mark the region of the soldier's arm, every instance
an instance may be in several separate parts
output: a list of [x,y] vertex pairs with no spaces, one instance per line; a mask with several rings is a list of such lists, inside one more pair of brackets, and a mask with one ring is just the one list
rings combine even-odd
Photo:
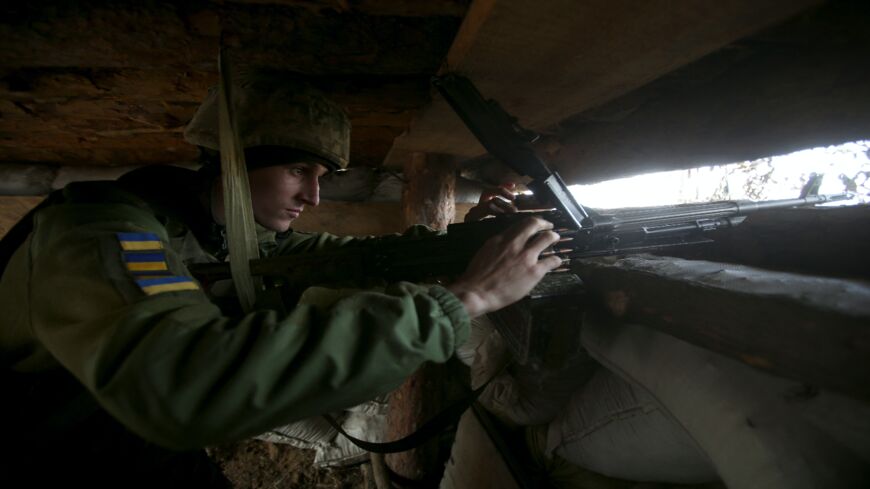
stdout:
[[[362,243],[375,245],[380,241],[386,241],[403,236],[407,237],[443,234],[443,231],[435,230],[423,225],[415,225],[410,227],[402,233],[383,236],[372,236],[358,237],[338,236],[327,233],[316,233],[294,232],[279,244],[277,254],[290,254],[325,250],[345,246],[351,246]],[[465,218],[465,222],[477,221],[493,215],[516,212],[516,207],[511,203],[515,197],[508,187],[501,187],[482,193],[479,203],[469,210]]]
[[293,232],[279,243],[276,254],[292,254],[327,250],[347,246],[353,246],[362,244],[369,245],[375,245],[379,242],[389,241],[397,238],[443,234],[445,232],[432,229],[423,225],[415,225],[410,227],[401,234],[392,234],[380,236],[338,236],[324,232],[319,233]]
[[145,210],[129,205],[65,205],[51,207],[38,214],[29,252],[31,267],[25,281],[31,298],[31,327],[39,339],[61,364],[73,373],[108,411],[139,435],[163,445],[181,448],[202,446],[250,436],[288,422],[359,403],[395,388],[424,361],[445,361],[468,334],[468,315],[457,297],[443,288],[396,284],[381,293],[361,292],[340,295],[333,301],[300,304],[285,318],[271,311],[257,311],[238,318],[225,317],[208,299],[170,249],[161,250],[167,273],[151,275],[139,273],[133,244],[137,236],[147,242],[149,233],[165,244],[164,228]]

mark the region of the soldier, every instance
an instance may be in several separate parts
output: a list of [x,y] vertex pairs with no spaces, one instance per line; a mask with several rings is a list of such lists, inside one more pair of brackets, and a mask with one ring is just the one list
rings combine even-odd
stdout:
[[[489,241],[457,280],[448,286],[395,283],[378,290],[309,289],[287,314],[263,308],[244,314],[193,278],[186,267],[193,263],[221,261],[226,257],[222,190],[216,164],[218,147],[216,93],[212,91],[185,132],[187,140],[203,148],[207,162],[199,173],[167,166],[138,170],[114,182],[75,183],[51,196],[10,231],[0,248],[0,260],[5,266],[0,283],[0,345],[7,373],[5,400],[6,445],[14,450],[3,461],[6,476],[24,472],[33,480],[47,474],[35,467],[51,467],[67,479],[106,483],[123,474],[123,484],[220,486],[227,483],[198,448],[256,435],[278,425],[360,403],[391,390],[425,361],[445,362],[468,336],[469,318],[496,310],[524,296],[547,272],[562,263],[556,256],[538,260],[540,253],[558,239],[550,223],[532,218]],[[290,226],[306,206],[318,205],[319,178],[348,164],[349,120],[338,106],[301,84],[256,76],[235,86],[239,133],[248,165],[253,207],[262,255],[290,254],[348,245],[354,239],[290,231]]]

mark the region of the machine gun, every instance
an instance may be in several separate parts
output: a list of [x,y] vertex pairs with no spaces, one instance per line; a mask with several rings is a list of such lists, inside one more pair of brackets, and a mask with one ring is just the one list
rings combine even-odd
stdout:
[[[744,201],[730,201],[618,210],[607,212],[596,212],[577,203],[557,171],[551,170],[537,155],[532,144],[538,138],[536,134],[523,128],[493,100],[485,100],[468,78],[451,74],[436,78],[433,82],[451,106],[491,155],[499,159],[520,175],[531,177],[532,181],[528,185],[537,200],[554,210],[539,214],[559,227],[562,235],[573,238],[569,246],[562,246],[568,259],[654,251],[669,247],[706,243],[711,240],[704,235],[711,231],[738,225],[751,213],[759,210],[813,205],[852,198],[849,194],[826,196],[817,194],[819,178],[804,187],[814,191],[802,192],[800,198],[760,202]],[[452,233],[469,235],[488,226],[491,233],[499,226],[495,222],[489,225],[486,221],[463,228],[455,224]]]
[[[298,286],[327,285],[373,278],[389,281],[419,281],[454,276],[462,272],[487,239],[505,230],[519,220],[534,215],[553,222],[557,231],[565,238],[555,251],[566,260],[656,251],[674,247],[707,243],[713,241],[706,236],[712,231],[739,225],[752,213],[761,210],[815,205],[849,198],[848,194],[812,195],[802,198],[755,202],[751,201],[729,201],[627,209],[589,213],[580,229],[571,227],[574,221],[558,210],[501,215],[476,222],[450,224],[445,232],[412,236],[393,236],[371,240],[361,240],[336,249],[251,260],[252,275],[277,279],[281,286]],[[199,279],[211,282],[230,278],[229,266],[225,263],[191,265],[190,270]]]
[[[628,209],[605,212],[585,208],[574,199],[558,172],[551,170],[537,155],[532,145],[535,135],[523,128],[494,101],[484,99],[468,79],[457,74],[434,78],[433,83],[487,150],[521,175],[532,178],[527,185],[533,192],[536,200],[550,209],[544,211],[503,215],[476,222],[451,224],[446,233],[417,236],[401,236],[359,241],[337,249],[252,260],[250,264],[252,275],[263,277],[270,288],[300,291],[308,286],[364,282],[373,278],[386,281],[428,281],[460,274],[487,239],[501,232],[528,215],[536,215],[552,222],[564,239],[550,253],[559,254],[564,260],[654,251],[677,246],[694,245],[710,242],[708,232],[738,225],[751,213],[759,210],[812,205],[850,198],[848,194],[829,196],[810,194],[794,199],[759,202],[733,201]],[[190,270],[199,280],[208,282],[230,278],[229,264],[194,264]],[[538,295],[546,296],[555,289],[576,286],[568,277],[547,278],[538,290]]]

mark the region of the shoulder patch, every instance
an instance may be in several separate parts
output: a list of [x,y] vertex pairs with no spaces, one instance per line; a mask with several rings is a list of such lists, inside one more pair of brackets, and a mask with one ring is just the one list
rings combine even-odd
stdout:
[[188,290],[199,290],[198,284],[189,277],[175,276],[166,276],[168,277],[145,278],[136,280],[137,285],[148,295],[155,295],[161,293]]
[[127,251],[139,251],[162,250],[164,247],[162,242],[156,234],[152,233],[116,233],[116,234],[121,245],[122,250]]
[[169,269],[166,260],[166,256],[162,250],[157,252],[123,252],[123,260],[127,269],[134,275],[150,275],[169,274]]
[[122,250],[122,259],[126,267],[134,276],[145,275],[157,275],[170,274],[164,250],[164,245],[154,233],[116,233]]
[[128,302],[132,302],[141,299],[143,292],[147,297],[167,292],[192,291],[201,291],[200,285],[193,279],[187,276],[185,267],[167,244],[162,241],[157,234],[148,232],[134,233],[116,232],[114,238],[107,236],[103,246],[111,245],[102,252],[105,257],[115,256],[106,261],[107,265],[105,272]]

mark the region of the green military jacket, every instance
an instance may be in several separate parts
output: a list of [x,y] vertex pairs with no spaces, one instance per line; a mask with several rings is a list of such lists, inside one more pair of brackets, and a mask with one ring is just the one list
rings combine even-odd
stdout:
[[[468,335],[469,319],[459,300],[443,287],[396,283],[376,291],[310,288],[287,315],[267,309],[229,316],[216,305],[214,296],[187,271],[190,263],[220,260],[222,240],[215,238],[214,225],[193,199],[160,184],[158,192],[141,192],[115,183],[70,184],[52,203],[33,214],[33,230],[11,258],[0,281],[0,349],[5,366],[19,372],[42,372],[63,368],[72,373],[106,411],[143,438],[168,447],[193,448],[247,437],[293,421],[357,404],[394,389],[424,361],[445,362]],[[277,241],[273,233],[263,233],[260,244],[264,255],[298,253],[347,245],[355,240],[324,234],[291,233]],[[174,169],[169,182],[189,178]]]

